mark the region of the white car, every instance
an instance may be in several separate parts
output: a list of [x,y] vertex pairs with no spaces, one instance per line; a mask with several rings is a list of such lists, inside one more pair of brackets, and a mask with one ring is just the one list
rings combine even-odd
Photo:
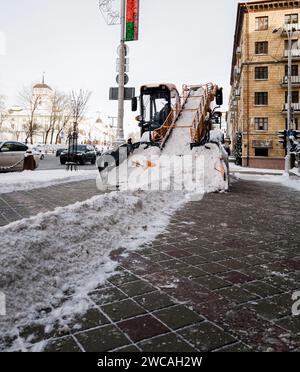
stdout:
[[23,171],[24,161],[25,156],[31,153],[33,154],[37,168],[39,164],[40,159],[39,155],[32,153],[28,146],[22,143],[15,141],[0,141],[0,172],[6,172]]
[[45,156],[45,152],[43,148],[38,146],[30,146],[30,150],[31,150],[34,156],[38,156],[40,160],[44,160]]

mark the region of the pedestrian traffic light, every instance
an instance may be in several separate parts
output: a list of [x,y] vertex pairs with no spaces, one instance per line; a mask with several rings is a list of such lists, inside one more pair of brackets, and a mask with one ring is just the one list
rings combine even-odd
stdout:
[[282,144],[284,149],[288,148],[287,147],[287,131],[285,130],[280,131],[278,132],[279,142],[280,143]]

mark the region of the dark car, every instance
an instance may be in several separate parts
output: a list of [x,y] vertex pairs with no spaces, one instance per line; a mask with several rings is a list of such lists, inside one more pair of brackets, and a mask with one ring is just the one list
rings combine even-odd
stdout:
[[56,157],[58,157],[63,153],[61,152],[67,151],[67,147],[63,147],[65,148],[58,148],[56,151]]
[[63,165],[70,161],[70,162],[74,162],[83,165],[89,162],[94,165],[96,163],[97,155],[94,147],[90,145],[79,145],[78,144],[76,153],[73,154],[72,148],[63,151],[60,156],[60,161],[62,165]]
[[113,150],[110,150],[103,153],[98,159],[98,169],[100,173],[104,171],[106,168],[111,169],[115,167],[117,167],[127,159],[133,151],[139,148],[140,146],[140,141],[139,143],[135,143],[130,145],[128,143],[120,146]]

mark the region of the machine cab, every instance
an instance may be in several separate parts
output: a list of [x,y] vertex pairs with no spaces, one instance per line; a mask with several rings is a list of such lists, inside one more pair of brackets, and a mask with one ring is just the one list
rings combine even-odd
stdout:
[[[151,132],[161,127],[165,122],[169,115],[172,110],[179,110],[180,106],[180,97],[175,85],[171,84],[162,84],[160,85],[145,85],[141,87],[140,104],[140,116],[136,119],[139,121],[139,125],[141,129],[141,135],[148,131]],[[132,105],[133,111],[137,111],[137,100],[133,99]]]

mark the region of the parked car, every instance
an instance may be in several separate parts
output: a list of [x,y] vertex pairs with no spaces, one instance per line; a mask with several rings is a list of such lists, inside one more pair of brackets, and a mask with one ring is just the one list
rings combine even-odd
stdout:
[[[83,165],[88,162],[89,162],[94,165],[96,163],[97,155],[95,150],[93,146],[89,145],[78,145],[76,154],[74,154],[74,162],[79,163],[77,164]],[[63,151],[60,156],[60,161],[62,165],[67,164],[65,163],[69,161],[68,156],[69,158],[69,151],[68,149],[64,151]],[[72,149],[70,149],[70,153],[72,153]]]
[[57,148],[56,153],[56,157],[59,157],[62,153],[63,151],[67,151],[68,149],[66,146],[64,147]]
[[[27,152],[31,151],[28,146],[22,143],[15,141],[0,141],[0,171],[4,172],[13,171],[22,171],[24,164],[24,158]],[[39,159],[39,155],[33,153],[34,159],[35,159],[36,167],[38,167],[40,158]]]
[[44,160],[45,156],[45,152],[42,147],[36,146],[38,147],[34,146],[31,146],[29,147],[33,154],[34,155],[38,156],[40,160]]

